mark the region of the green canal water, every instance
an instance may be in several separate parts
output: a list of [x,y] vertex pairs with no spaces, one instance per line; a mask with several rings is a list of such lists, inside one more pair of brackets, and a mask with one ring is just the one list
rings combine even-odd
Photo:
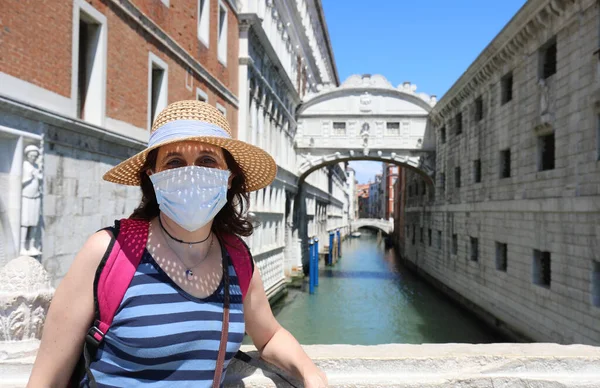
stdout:
[[332,268],[320,269],[319,287],[313,295],[292,288],[287,296],[272,308],[277,320],[296,337],[301,344],[353,344],[368,345],[388,343],[480,343],[503,342],[503,339],[491,333],[484,324],[459,307],[442,294],[417,277],[407,269],[397,264],[393,250],[384,251],[383,244],[378,244],[375,235],[363,233],[361,238],[349,239],[343,243],[341,260]]

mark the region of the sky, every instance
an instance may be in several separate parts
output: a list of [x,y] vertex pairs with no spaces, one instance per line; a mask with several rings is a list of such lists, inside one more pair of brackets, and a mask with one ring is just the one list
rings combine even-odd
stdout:
[[[407,80],[418,87],[416,91],[438,96],[438,101],[524,4],[526,0],[504,0],[500,1],[482,0],[383,0],[377,1],[351,0],[322,0],[339,76],[341,83],[352,74],[383,74],[395,87]],[[359,161],[349,163],[357,171],[357,180],[362,184],[381,171],[381,163]]]

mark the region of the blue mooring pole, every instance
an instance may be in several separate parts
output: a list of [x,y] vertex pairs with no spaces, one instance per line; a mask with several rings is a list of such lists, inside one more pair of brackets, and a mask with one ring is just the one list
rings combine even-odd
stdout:
[[315,240],[314,253],[314,264],[315,270],[314,274],[315,280],[315,287],[319,287],[319,243],[318,245],[319,239],[315,237],[314,242]]
[[340,229],[337,229],[338,247],[338,259],[341,258],[342,254],[341,247],[341,233]]
[[328,265],[332,265],[333,263],[333,255],[334,237],[334,233],[333,231],[329,233],[329,250],[328,261]]
[[310,294],[314,294],[315,277],[314,272],[314,247],[315,245],[313,239],[310,239],[309,242],[309,292]]

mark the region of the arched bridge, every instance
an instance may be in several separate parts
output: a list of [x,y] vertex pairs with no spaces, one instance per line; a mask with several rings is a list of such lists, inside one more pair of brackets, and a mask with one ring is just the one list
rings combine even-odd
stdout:
[[350,77],[339,87],[323,86],[319,92],[307,95],[298,112],[298,124],[295,139],[298,155],[298,172],[301,181],[312,172],[325,166],[351,160],[373,160],[401,165],[419,173],[428,181],[433,177],[435,162],[435,136],[428,124],[428,114],[436,102],[436,97],[416,92],[416,86],[407,83],[394,87],[381,75],[355,75]]
[[351,222],[351,230],[355,231],[360,228],[364,227],[378,229],[382,231],[387,234],[391,234],[394,229],[394,225],[392,221],[383,219],[363,218],[359,218]]

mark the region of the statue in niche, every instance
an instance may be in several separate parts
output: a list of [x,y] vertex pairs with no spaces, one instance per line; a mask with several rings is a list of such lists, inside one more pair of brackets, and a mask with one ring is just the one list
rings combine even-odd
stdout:
[[540,89],[540,116],[543,122],[548,122],[549,106],[549,87],[544,79],[541,79],[537,82]]
[[40,217],[41,197],[42,171],[41,165],[38,165],[38,159],[40,155],[40,149],[34,145],[28,145],[24,150],[25,157],[22,170],[22,194],[21,217],[21,255],[36,256],[40,255],[41,253],[37,246],[36,239]]
[[363,146],[365,146],[368,144],[368,140],[370,133],[370,126],[368,123],[364,123],[362,126],[360,134],[363,140]]
[[361,129],[360,136],[362,137],[363,143],[363,147],[367,147],[370,134],[370,127],[368,123],[364,123]]
[[362,147],[363,145],[363,153],[364,155],[368,155],[368,144],[370,133],[370,126],[368,123],[364,123],[362,126],[361,130],[360,135],[362,138],[363,142]]

